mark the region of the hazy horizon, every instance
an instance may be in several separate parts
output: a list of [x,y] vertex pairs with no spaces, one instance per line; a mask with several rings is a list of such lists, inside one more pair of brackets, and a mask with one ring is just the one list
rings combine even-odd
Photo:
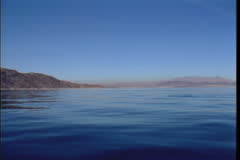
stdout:
[[217,76],[196,76],[192,75],[190,76],[181,76],[175,77],[161,78],[161,77],[158,79],[139,79],[141,80],[136,79],[132,79],[126,80],[122,79],[114,80],[71,80],[71,82],[83,83],[96,84],[96,83],[99,84],[109,84],[126,83],[136,83],[153,82],[157,82],[169,80],[172,80],[176,78],[192,77],[199,78],[217,78],[215,77],[231,80],[235,82],[236,82],[236,79],[228,78],[229,77]]
[[[164,77],[157,79],[151,79],[147,77],[148,78],[142,79],[131,79],[125,80],[120,78],[116,80],[110,80],[112,79],[104,80],[105,79],[99,80],[83,80],[85,79],[77,80],[66,80],[69,81],[79,83],[98,84],[109,84],[126,83],[134,83],[151,82],[158,82],[168,80],[173,80],[177,78],[210,78],[217,78],[226,79],[234,81],[236,81],[236,79],[233,79],[226,77],[215,75],[217,76],[205,76],[193,75],[189,75],[187,76],[183,76],[163,78]],[[10,68],[0,67],[3,68],[12,70],[16,70],[17,72],[24,73],[38,73],[36,72],[29,72],[19,71],[18,69]],[[41,73],[39,74],[44,74],[50,76],[54,76],[45,73]],[[61,80],[65,80],[67,79],[63,79],[56,77],[54,77]],[[77,73],[76,73],[76,75],[81,75]]]
[[114,1],[108,0],[99,1],[95,0],[89,1],[63,1],[65,0],[51,1],[46,0],[38,1],[24,0],[20,1],[16,0],[2,0],[2,43],[1,66],[6,68],[15,69],[21,72],[36,72],[50,75],[63,80],[93,83],[102,82],[149,81],[154,81],[186,76],[219,76],[235,80],[236,76],[236,8],[234,0],[225,1],[221,0],[167,0],[163,1],[149,0]]

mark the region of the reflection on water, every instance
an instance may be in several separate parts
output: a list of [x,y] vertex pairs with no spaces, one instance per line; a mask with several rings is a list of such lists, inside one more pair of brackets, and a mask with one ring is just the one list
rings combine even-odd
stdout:
[[177,160],[235,160],[235,139],[236,97],[235,88],[165,88],[151,89],[146,88],[144,89],[88,89],[29,91],[2,91],[1,95],[2,103],[1,118],[2,128],[2,159],[7,160],[25,159],[30,160],[46,160],[50,159],[65,160],[86,160],[130,160],[134,159],[145,160]]
[[[1,109],[47,109],[47,107],[43,107],[27,106],[21,106],[18,104],[31,103],[43,103],[58,102],[55,100],[48,100],[49,98],[52,99],[55,99],[49,95],[45,95],[43,94],[47,92],[45,91],[27,91],[21,90],[19,91],[3,91],[1,94]],[[31,100],[33,99],[40,99],[38,100]],[[17,104],[15,105],[12,104]]]
[[3,105],[2,104],[1,109],[46,109],[46,107],[27,107],[21,106],[7,105]]

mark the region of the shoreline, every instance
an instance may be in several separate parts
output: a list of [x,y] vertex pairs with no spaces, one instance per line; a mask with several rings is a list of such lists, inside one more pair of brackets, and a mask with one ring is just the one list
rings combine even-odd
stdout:
[[32,91],[45,90],[64,90],[68,89],[66,90],[73,89],[114,89],[131,88],[206,88],[223,87],[236,87],[236,85],[207,85],[205,86],[167,86],[151,87],[97,87],[81,88],[0,88],[0,91],[16,91],[27,90],[31,91],[32,89]]
[[101,89],[101,87],[95,87],[97,88],[92,87],[94,88],[88,87],[90,88],[0,88],[1,91],[7,91],[22,90],[56,90],[71,89]]

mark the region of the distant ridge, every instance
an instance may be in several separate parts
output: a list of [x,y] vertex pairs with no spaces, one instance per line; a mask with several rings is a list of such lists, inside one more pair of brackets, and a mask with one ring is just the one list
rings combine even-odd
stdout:
[[136,88],[143,87],[228,87],[235,86],[236,84],[236,82],[232,80],[217,76],[218,77],[211,77],[191,76],[187,76],[185,77],[180,77],[168,80],[156,81],[128,82],[109,83],[103,84],[102,85],[106,87],[119,87],[117,88],[132,87]]
[[102,88],[102,86],[101,85],[87,84],[82,84],[76,83],[60,80],[54,77],[47,75],[39,73],[21,73],[15,70],[5,68],[1,68],[1,89],[24,89],[22,88],[29,89],[40,89],[63,88]]
[[39,73],[22,73],[12,69],[1,68],[1,85],[0,83],[1,90],[7,90],[14,89],[12,90],[23,89],[51,89],[56,88],[54,89],[61,88],[124,88],[126,87],[131,88],[131,87],[135,88],[154,87],[152,88],[161,87],[228,87],[235,86],[236,82],[230,79],[225,78],[217,76],[215,77],[188,76],[182,77],[178,77],[170,80],[154,81],[130,82],[125,82],[105,83],[101,85],[97,84],[84,84],[76,83],[60,80],[54,77],[47,75]]

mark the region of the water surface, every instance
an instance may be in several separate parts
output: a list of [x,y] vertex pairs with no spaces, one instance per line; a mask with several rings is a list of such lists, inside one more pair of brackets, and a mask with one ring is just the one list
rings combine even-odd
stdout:
[[[55,160],[158,160],[235,160],[236,100],[235,88],[214,88],[156,88],[134,89],[78,89],[54,90],[32,91],[2,91],[1,95],[2,101],[2,106],[16,106],[11,109],[1,109],[1,115],[2,143],[2,160]],[[18,106],[23,108],[17,109]]]

